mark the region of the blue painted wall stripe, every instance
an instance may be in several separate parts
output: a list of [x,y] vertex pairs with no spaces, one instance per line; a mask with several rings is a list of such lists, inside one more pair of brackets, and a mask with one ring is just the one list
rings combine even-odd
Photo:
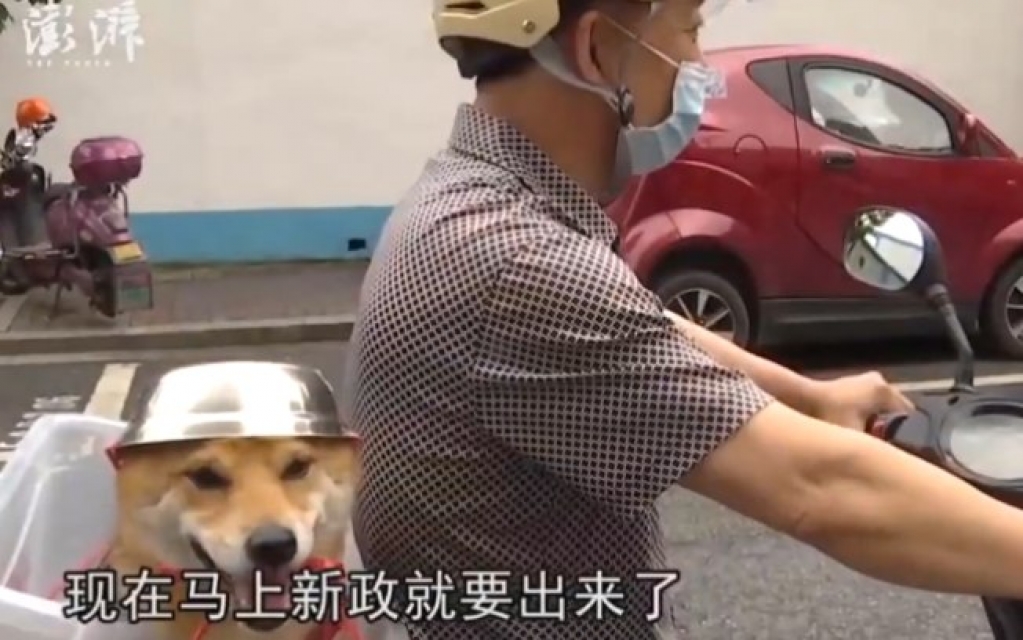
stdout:
[[370,256],[377,243],[391,208],[383,206],[229,210],[185,212],[149,212],[132,215],[130,225],[154,263],[223,263],[313,260],[363,259]]

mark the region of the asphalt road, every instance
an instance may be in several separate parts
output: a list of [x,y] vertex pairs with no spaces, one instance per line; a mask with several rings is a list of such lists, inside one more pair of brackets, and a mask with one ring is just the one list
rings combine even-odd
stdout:
[[[731,514],[712,503],[679,490],[666,495],[660,504],[673,562],[682,569],[687,604],[688,637],[697,640],[896,639],[958,640],[990,638],[977,599],[934,595],[890,586],[856,575],[814,551]],[[192,362],[228,359],[253,359],[298,362],[320,368],[335,385],[340,379],[344,357],[344,344],[316,344],[256,349],[74,356],[64,363],[53,357],[0,359],[0,426],[0,455],[16,443],[27,422],[38,412],[88,410],[115,414],[134,405],[140,393],[162,370]],[[820,377],[877,368],[894,381],[941,385],[954,369],[941,342],[813,350],[779,355],[779,359]],[[1020,364],[986,361],[978,363],[978,376],[1006,376],[1023,370]],[[1005,391],[1023,392],[1022,376],[1004,387]]]

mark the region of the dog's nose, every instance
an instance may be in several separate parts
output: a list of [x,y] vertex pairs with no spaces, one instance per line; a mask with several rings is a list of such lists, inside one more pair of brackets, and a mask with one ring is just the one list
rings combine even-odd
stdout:
[[297,552],[298,545],[296,537],[292,530],[278,525],[264,525],[252,532],[245,544],[247,555],[256,566],[274,568],[284,566],[293,560]]

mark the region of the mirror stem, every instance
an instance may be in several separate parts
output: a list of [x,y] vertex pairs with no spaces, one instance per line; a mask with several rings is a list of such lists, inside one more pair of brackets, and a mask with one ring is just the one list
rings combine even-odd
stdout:
[[974,354],[968,338],[959,320],[946,287],[940,283],[927,288],[926,297],[929,303],[939,311],[948,330],[956,351],[958,360],[957,370],[952,389],[953,392],[974,393]]

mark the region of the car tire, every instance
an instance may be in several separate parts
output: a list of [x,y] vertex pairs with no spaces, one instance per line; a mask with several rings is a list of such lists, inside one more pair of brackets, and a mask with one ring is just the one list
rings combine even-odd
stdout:
[[1023,336],[1017,337],[1014,333],[1013,326],[1023,323],[1023,293],[1016,285],[1023,285],[1023,259],[1018,259],[1005,268],[996,279],[982,309],[981,324],[983,337],[998,354],[1016,359],[1023,359]]
[[710,330],[723,333],[730,328],[731,340],[744,348],[750,346],[753,338],[749,307],[738,287],[717,273],[700,270],[685,270],[666,276],[653,289],[667,309]]

